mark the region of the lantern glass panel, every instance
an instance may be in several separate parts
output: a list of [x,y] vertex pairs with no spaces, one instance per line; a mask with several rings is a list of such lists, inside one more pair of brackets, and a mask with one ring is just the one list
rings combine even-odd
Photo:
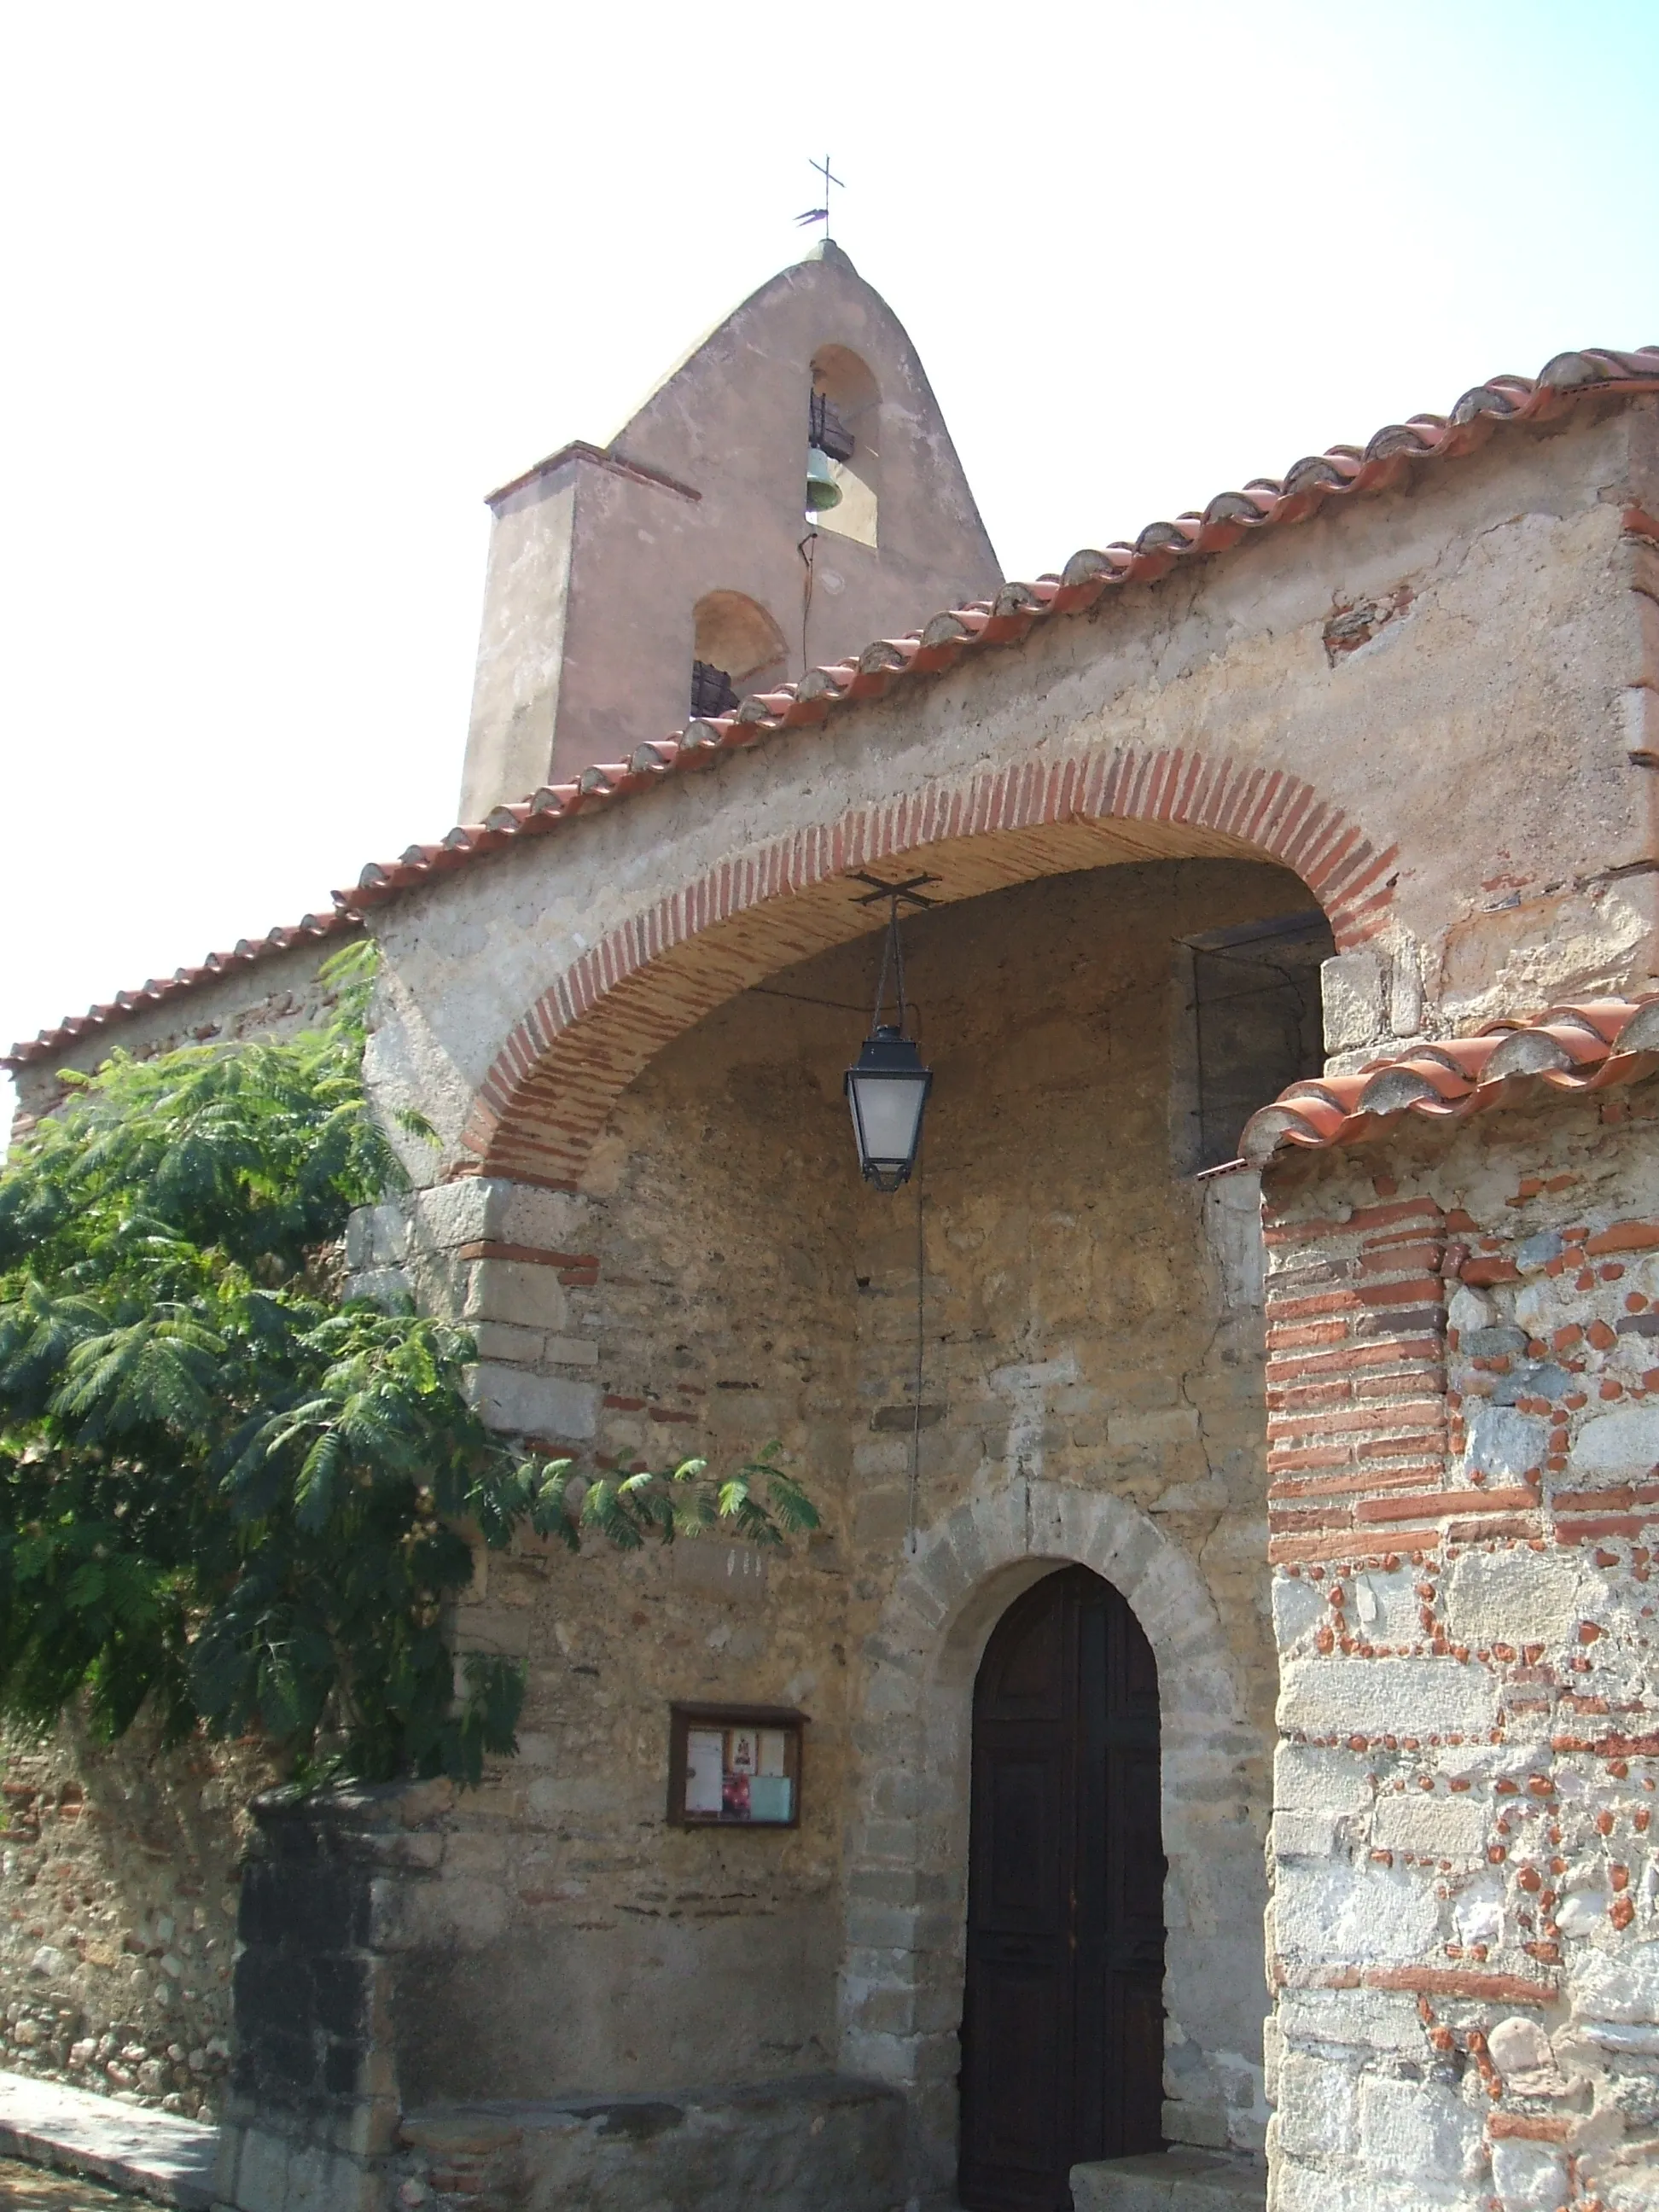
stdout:
[[896,1030],[880,1028],[866,1041],[857,1065],[847,1072],[846,1083],[861,1168],[866,1177],[890,1191],[908,1177],[917,1148],[922,1115],[932,1079],[931,1072],[922,1065],[915,1044]]
[[914,1153],[927,1087],[927,1076],[919,1071],[908,1076],[878,1073],[854,1075],[851,1086],[855,1130],[862,1161],[886,1167],[908,1165]]

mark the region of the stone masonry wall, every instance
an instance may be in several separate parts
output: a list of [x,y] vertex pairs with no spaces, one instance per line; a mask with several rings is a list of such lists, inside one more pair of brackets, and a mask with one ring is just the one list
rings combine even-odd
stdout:
[[[757,998],[722,1016],[714,1036],[678,1046],[628,1094],[585,1191],[571,1195],[477,1180],[422,1194],[407,1223],[384,1212],[356,1224],[351,1255],[364,1284],[411,1279],[426,1301],[464,1317],[478,1341],[476,1393],[492,1422],[602,1466],[672,1464],[698,1452],[725,1469],[776,1437],[826,1513],[825,1534],[769,1557],[718,1541],[620,1558],[601,1543],[578,1559],[532,1540],[478,1559],[477,1579],[457,1613],[459,1647],[511,1653],[528,1668],[520,1754],[436,1821],[442,1862],[397,1938],[398,2069],[406,2106],[442,2097],[629,2094],[821,2071],[834,2066],[839,1831],[845,1764],[843,1498],[847,1458],[844,1108],[813,1087],[802,1039],[823,1036],[823,1009]],[[780,1833],[687,1832],[665,1826],[669,1702],[676,1698],[788,1705],[810,1715],[802,1826]]]
[[[953,2100],[965,1826],[947,1809],[915,1806],[932,1857],[906,1872],[879,1863],[904,1808],[875,1798],[880,1717],[893,1694],[878,1631],[883,1607],[908,1566],[915,1349],[915,1192],[883,1200],[859,1184],[840,1078],[866,1027],[878,945],[872,937],[777,975],[668,1047],[623,1097],[577,1194],[473,1180],[422,1193],[404,1218],[361,1221],[353,1255],[366,1279],[406,1278],[478,1329],[480,1399],[498,1423],[612,1462],[705,1451],[719,1465],[777,1435],[826,1515],[822,1535],[763,1564],[724,1547],[574,1561],[529,1547],[487,1559],[459,1618],[464,1644],[523,1656],[531,1676],[521,1756],[437,1820],[441,1863],[402,1929],[394,2002],[403,2098],[639,2094],[850,2065]],[[912,983],[937,1081],[927,1142],[920,1524],[1037,1481],[1079,1499],[1104,1492],[1192,1564],[1243,1723],[1170,1711],[1173,1731],[1210,1729],[1225,1747],[1171,1901],[1170,2113],[1183,2139],[1259,2146],[1262,2135],[1261,1909],[1274,1665],[1267,1613],[1264,1446],[1252,1238],[1170,1168],[1176,938],[1307,906],[1296,878],[1250,863],[1196,861],[1109,869],[1032,884],[906,925]],[[803,1828],[791,1835],[688,1832],[664,1826],[667,1704],[674,1697],[796,1705],[809,1714]],[[896,1946],[932,1978],[908,1998],[873,1964]],[[858,2014],[836,2020],[836,1975],[852,1960]],[[844,1868],[857,1838],[857,1894]]]
[[1283,1669],[1273,1840],[1273,1970],[1277,1984],[1276,2212],[1412,2212],[1428,2205],[1507,2212],[1634,2212],[1659,2200],[1659,1873],[1651,1849],[1659,1747],[1651,1561],[1659,1488],[1659,1167],[1654,1094],[1642,1087],[1595,1107],[1550,1100],[1473,1121],[1452,1139],[1413,1129],[1350,1158],[1322,1155],[1275,1165],[1267,1176],[1268,1350],[1275,1613]]
[[[658,774],[654,753],[590,793],[549,793],[524,830],[470,832],[443,854],[377,871],[372,924],[386,955],[386,1013],[373,1063],[385,1096],[421,1104],[444,1133],[444,1169],[572,1180],[605,1112],[649,1052],[775,963],[847,936],[844,876],[854,868],[927,869],[948,902],[1046,870],[1249,843],[1319,886],[1346,947],[1372,956],[1342,975],[1341,1048],[1459,1026],[1594,989],[1645,988],[1655,952],[1650,595],[1642,587],[1659,464],[1659,401],[1646,398],[1612,416],[1589,402],[1563,428],[1497,434],[1480,453],[1246,544],[1104,597],[1085,616],[1045,619],[1008,651],[924,653],[939,676],[836,711],[823,729],[747,725]],[[881,691],[878,668],[854,690]]]
[[13,1734],[0,1743],[0,1997],[6,2066],[202,2118],[216,2113],[231,2049],[231,1974],[247,1800],[266,1778],[258,1762],[235,1749],[198,1743],[164,1754],[142,1722],[119,1745],[101,1747],[68,1723],[45,1740]]
[[[888,1630],[888,1601],[910,1562],[909,1526],[927,1541],[964,1517],[1038,1512],[1087,1522],[1093,1498],[1190,1564],[1196,1598],[1214,1619],[1228,1703],[1189,1713],[1173,1675],[1162,1686],[1166,1745],[1202,1734],[1220,1753],[1191,1802],[1176,1753],[1166,1762],[1166,2131],[1176,2140],[1259,2152],[1263,2139],[1261,1844],[1266,1825],[1275,1669],[1265,1601],[1265,1446],[1252,1187],[1199,1186],[1173,1167],[1186,1150],[1173,1126],[1193,1105],[1176,1074],[1191,1047],[1179,940],[1201,932],[1307,908],[1306,888],[1285,872],[1245,862],[1186,861],[1100,870],[1009,890],[908,923],[908,969],[935,1077],[922,1170],[927,1265],[918,1467],[910,1497],[916,1350],[916,1199],[853,1194],[857,1355],[850,1508],[849,1649],[858,1656],[860,1777],[852,1832],[858,1863],[848,1893],[846,2051],[855,2071],[903,2069],[913,2082],[932,2187],[949,2186],[954,2164],[967,1839],[964,1760],[943,1765],[944,1744],[966,1731],[978,1649],[1016,1589],[1006,1583],[959,1656],[941,1656],[956,1599],[940,1571],[941,1625],[923,1671],[957,1668],[933,1743],[895,1761],[891,1726],[919,1695]],[[959,1542],[969,1587],[988,1565],[970,1538]],[[1047,1548],[1060,1558],[1084,1556],[1063,1534]]]

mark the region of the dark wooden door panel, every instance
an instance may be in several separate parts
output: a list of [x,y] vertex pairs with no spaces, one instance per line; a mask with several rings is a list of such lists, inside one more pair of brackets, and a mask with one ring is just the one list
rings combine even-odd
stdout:
[[1157,1668],[1151,1650],[1122,1597],[1086,1569],[1066,1569],[1048,1578],[1010,1608],[988,1645],[975,1691],[967,1982],[963,2026],[961,2200],[973,2212],[1065,2212],[1073,2163],[1158,2148],[1162,2088],[1163,1860],[1160,1832]]
[[1056,1935],[1063,1929],[1065,1911],[1063,1833],[1067,1811],[1068,1784],[1062,1749],[1057,1746],[1044,1757],[996,1749],[984,1762],[984,1778],[976,1809],[983,1830],[980,1856],[981,1923],[987,1930]]
[[1108,2152],[1102,2155],[1127,2155],[1162,2147],[1161,2126],[1164,2015],[1161,1965],[1154,1974],[1114,1976],[1111,1999],[1115,2016],[1113,2041],[1120,2061],[1115,2073],[1109,2075],[1115,2110],[1110,2114],[1109,2140],[1123,2145],[1122,2150]]
[[1055,2130],[1064,2122],[1060,2101],[1065,1984],[1061,1967],[1001,1962],[988,1966],[978,1978],[970,2041],[976,2062],[972,2106],[978,2128],[969,2154],[982,2170],[1010,2169],[1039,2182],[1048,2171]]
[[1016,1606],[1006,1618],[982,1662],[988,1714],[1005,1723],[1028,1723],[1046,1720],[1062,1724],[1069,1718],[1067,1623],[1061,1611],[1042,1607],[1029,1613]]

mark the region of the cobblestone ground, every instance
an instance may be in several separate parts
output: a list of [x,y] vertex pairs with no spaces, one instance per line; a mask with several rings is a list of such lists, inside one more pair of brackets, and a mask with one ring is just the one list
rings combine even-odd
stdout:
[[147,2200],[118,2192],[70,2175],[33,2165],[0,2160],[0,2207],[6,2212],[133,2212]]

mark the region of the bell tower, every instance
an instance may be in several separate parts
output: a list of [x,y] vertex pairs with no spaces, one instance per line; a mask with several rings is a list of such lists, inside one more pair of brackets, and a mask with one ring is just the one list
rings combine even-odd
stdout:
[[494,522],[459,812],[465,823],[684,726],[689,719],[727,712],[741,697],[858,651],[881,634],[912,629],[939,608],[994,593],[1002,574],[924,370],[901,324],[838,246],[828,241],[754,293],[691,350],[605,447],[572,442],[489,496]]

